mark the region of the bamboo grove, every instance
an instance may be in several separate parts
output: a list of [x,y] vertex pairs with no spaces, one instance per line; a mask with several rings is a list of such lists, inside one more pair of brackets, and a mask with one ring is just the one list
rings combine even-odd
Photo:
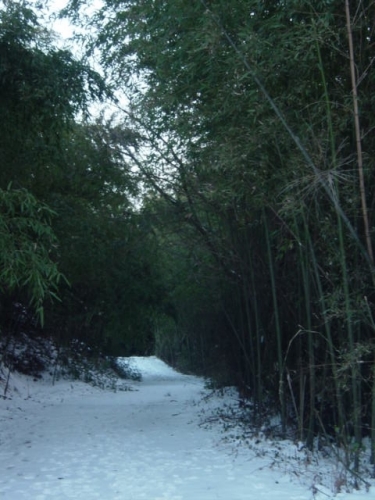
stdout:
[[190,0],[104,0],[101,9],[87,19],[84,0],[72,0],[63,13],[76,23],[89,23],[86,40],[88,57],[98,57],[117,100],[116,126],[110,132],[116,139],[116,150],[131,172],[136,172],[138,183],[135,230],[140,236],[139,255],[147,254],[147,276],[157,274],[156,281],[143,280],[142,273],[130,273],[128,283],[137,280],[136,304],[147,299],[156,353],[180,368],[212,377],[217,385],[234,384],[252,400],[252,416],[255,423],[276,412],[281,415],[280,433],[295,428],[295,437],[314,447],[318,435],[334,441],[343,448],[346,465],[358,471],[364,437],[370,438],[375,463],[375,273],[373,255],[375,192],[375,94],[375,2],[371,0]]
[[[252,398],[255,420],[274,407],[280,411],[282,432],[293,421],[299,438],[312,447],[316,435],[334,436],[347,452],[347,460],[357,468],[363,436],[371,436],[375,460],[374,269],[372,245],[374,217],[374,119],[375,5],[373,1],[316,1],[194,0],[106,1],[91,23],[98,28],[98,36],[91,41],[91,50],[100,52],[102,63],[130,103],[123,118],[142,137],[142,156],[125,146],[124,153],[142,173],[145,192],[143,211],[149,217],[162,247],[169,298],[155,334],[160,354],[179,364],[214,375],[219,383],[234,382]],[[71,6],[77,16],[80,7],[73,1]]]

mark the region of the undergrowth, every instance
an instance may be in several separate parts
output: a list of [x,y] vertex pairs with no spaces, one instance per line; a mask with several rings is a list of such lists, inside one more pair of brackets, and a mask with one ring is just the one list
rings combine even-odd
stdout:
[[31,337],[23,333],[0,340],[0,377],[3,386],[4,398],[8,388],[6,382],[11,372],[17,372],[31,377],[35,380],[40,379],[50,379],[52,384],[56,383],[60,379],[79,380],[94,386],[115,391],[121,391],[132,390],[127,381],[141,380],[141,375],[124,362],[120,364],[115,357],[109,357],[95,351],[84,343],[76,340],[71,342],[68,346],[58,347],[53,340],[40,337]]
[[[344,447],[337,444],[331,436],[321,434],[316,436],[313,447],[309,448],[298,439],[298,432],[296,425],[290,424],[286,430],[286,434],[282,432],[281,419],[280,415],[272,414],[269,409],[263,410],[259,419],[259,409],[249,400],[245,400],[239,396],[238,391],[232,387],[214,389],[209,382],[206,386],[206,393],[203,398],[204,404],[200,412],[200,425],[206,428],[218,425],[222,427],[222,445],[231,449],[233,454],[240,455],[243,450],[247,455],[249,450],[253,451],[254,457],[260,457],[264,459],[264,466],[282,471],[302,483],[309,485],[314,497],[321,494],[330,498],[340,493],[350,493],[360,488],[368,491],[371,485],[370,480],[372,476],[371,451],[371,444],[369,439],[364,439],[359,455],[361,473],[356,472],[354,460],[358,450],[350,450],[356,444],[354,439]],[[217,398],[221,399],[220,405],[214,402]]]

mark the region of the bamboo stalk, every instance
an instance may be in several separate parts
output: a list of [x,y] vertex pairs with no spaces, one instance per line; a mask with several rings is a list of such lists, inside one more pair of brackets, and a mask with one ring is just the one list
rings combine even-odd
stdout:
[[[371,262],[374,263],[373,249],[371,239],[365,186],[361,137],[358,101],[358,95],[353,39],[349,0],[345,0],[345,7],[347,28],[350,62],[350,68],[352,87],[354,121],[356,140],[357,157],[359,181],[362,213],[367,251]],[[354,409],[355,413],[354,417],[355,425],[355,436],[357,444],[359,447],[360,435],[360,429],[357,428],[360,418],[360,408],[356,407]],[[373,384],[372,403],[372,421],[375,422],[375,403],[374,399],[375,397],[374,386]],[[354,396],[360,389],[359,382],[356,381],[353,372],[354,386],[358,384],[353,395]],[[359,463],[358,451],[355,456],[355,465],[357,471]],[[374,431],[372,434],[372,450],[374,450]],[[373,272],[372,277],[373,283],[375,283],[375,277]]]
[[257,296],[257,292],[256,288],[255,283],[254,271],[252,262],[250,262],[250,270],[251,284],[253,296],[253,301],[255,329],[256,333],[256,392],[257,396],[256,398],[259,404],[259,410],[262,405],[262,367],[262,356],[261,352],[262,336],[262,332],[263,330],[260,319],[259,306]]
[[[337,436],[345,446],[347,441],[347,437],[345,433],[345,428],[344,424],[345,420],[344,413],[344,407],[342,393],[339,382],[339,378],[338,365],[335,352],[335,347],[332,335],[330,323],[329,319],[326,316],[327,307],[326,303],[316,256],[313,244],[309,232],[307,232],[307,241],[313,267],[321,311],[324,322],[324,326],[332,370],[333,381],[335,390],[337,413],[337,425],[339,432]],[[307,222],[304,216],[304,223],[307,227]]]
[[[375,350],[373,356],[372,381],[372,396],[371,407],[371,453],[370,462],[373,466],[372,477],[375,478]],[[367,297],[365,297],[365,302],[368,313],[368,315],[373,331],[375,331],[375,323],[368,301]]]
[[375,478],[375,351],[374,353],[374,357],[373,364],[374,362],[372,373],[373,380],[372,381],[372,400],[371,413],[372,411],[371,418],[371,457],[370,461],[373,466],[372,475],[373,478]]
[[[310,401],[309,402],[309,421],[306,439],[306,442],[309,449],[313,447],[315,411],[316,374],[315,371],[315,358],[311,320],[312,314],[310,304],[311,304],[310,281],[308,266],[308,262],[306,262],[307,257],[299,246],[302,269],[303,283],[305,307],[306,319],[308,331],[308,342],[309,390]],[[306,223],[305,226],[305,233],[308,233],[308,228]],[[308,238],[307,234],[304,236]]]
[[[352,321],[351,302],[349,288],[349,284],[344,236],[343,220],[345,223],[345,219],[336,211],[337,217],[339,244],[339,257],[342,274],[342,283],[344,294],[345,310],[347,327],[348,341],[351,352],[353,352],[355,343]],[[354,467],[358,471],[359,463],[359,452],[361,440],[361,421],[360,408],[361,404],[360,397],[358,368],[352,363],[351,390],[351,394],[353,406],[353,424],[356,444],[358,450],[355,454],[355,462]],[[327,84],[319,45],[317,41],[316,44],[320,70],[324,91],[327,113],[327,119],[331,149],[332,163],[336,166],[337,160],[335,146],[335,141],[331,110]],[[336,184],[336,192],[335,197],[339,206],[341,206],[339,202],[339,192],[337,182]],[[373,260],[368,252],[367,257],[371,264],[371,271],[373,275]]]
[[349,0],[345,0],[345,6],[348,38],[350,62],[350,68],[352,87],[354,118],[355,131],[356,139],[357,157],[359,181],[360,193],[363,219],[365,234],[366,245],[369,257],[372,263],[374,263],[374,258],[369,223],[365,184],[364,178],[363,161],[359,113],[357,84],[353,42],[352,29]]
[[279,396],[281,411],[281,422],[282,432],[285,433],[286,427],[286,407],[284,383],[282,341],[282,331],[280,323],[278,302],[277,298],[275,274],[271,246],[269,230],[266,213],[263,211],[263,215],[265,230],[269,268],[271,283],[271,288],[275,319],[275,326],[277,341],[277,354],[279,377]]

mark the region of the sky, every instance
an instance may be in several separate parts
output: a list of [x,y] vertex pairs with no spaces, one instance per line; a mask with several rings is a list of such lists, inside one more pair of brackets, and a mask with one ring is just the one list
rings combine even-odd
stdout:
[[[47,19],[46,23],[48,28],[55,32],[57,36],[56,45],[60,47],[66,47],[78,58],[84,55],[83,47],[74,40],[74,33],[85,33],[85,29],[80,29],[72,25],[68,19],[60,19],[55,15],[68,4],[68,0],[48,0],[46,3],[48,7],[47,11],[50,15],[47,14]],[[107,102],[103,104],[95,103],[90,107],[90,111],[93,117],[104,114],[105,117],[109,119],[113,114],[119,112],[118,108],[112,103]],[[87,1],[88,6],[84,10],[85,15],[89,15],[99,8],[101,4],[100,0]],[[103,72],[98,60],[91,58],[89,63],[97,72],[103,75]],[[124,110],[128,104],[128,100],[123,94],[119,92],[116,96]],[[32,1],[39,2],[37,0]]]
[[[64,39],[68,39],[72,37],[74,32],[74,29],[70,23],[68,19],[55,19],[50,25],[51,29]],[[67,0],[52,0],[48,3],[50,4],[49,9],[50,13],[57,13],[67,5]]]

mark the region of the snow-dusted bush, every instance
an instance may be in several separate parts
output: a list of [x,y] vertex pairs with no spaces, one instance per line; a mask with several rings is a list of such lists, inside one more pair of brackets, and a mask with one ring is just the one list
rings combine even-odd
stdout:
[[130,363],[123,358],[111,358],[111,367],[120,378],[133,380],[136,381],[141,381],[142,376],[139,370],[135,367],[130,365]]

